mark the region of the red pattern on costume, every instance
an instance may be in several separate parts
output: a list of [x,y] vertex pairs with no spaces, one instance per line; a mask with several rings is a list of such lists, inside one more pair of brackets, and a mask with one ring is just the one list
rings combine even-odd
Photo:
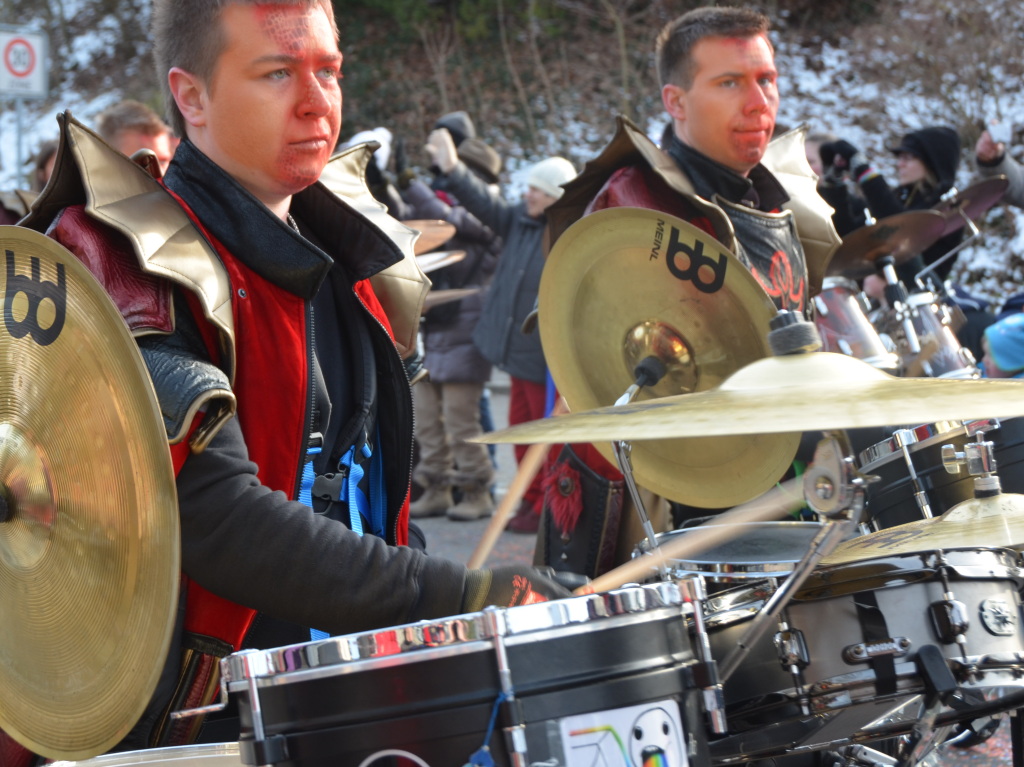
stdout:
[[[544,496],[551,514],[552,521],[560,534],[567,535],[574,529],[582,511],[582,494],[575,491],[579,486],[579,472],[566,462],[557,462],[552,459],[545,474],[543,481]],[[568,488],[571,492],[564,492],[562,488]]]
[[805,283],[803,277],[794,283],[792,265],[787,255],[781,251],[775,251],[772,257],[768,280],[758,270],[752,270],[752,273],[764,290],[774,299],[779,299],[783,303],[788,302],[802,312],[804,299]]

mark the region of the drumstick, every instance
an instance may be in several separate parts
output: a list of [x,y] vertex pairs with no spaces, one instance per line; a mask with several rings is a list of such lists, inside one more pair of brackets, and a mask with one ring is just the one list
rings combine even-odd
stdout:
[[589,583],[576,589],[575,594],[586,594],[601,592],[649,577],[659,566],[675,559],[685,559],[733,538],[740,532],[739,525],[780,518],[792,510],[803,506],[802,479],[796,478],[781,483],[758,498],[714,517],[707,527],[702,525],[687,529],[687,534],[669,541],[651,553],[640,556],[594,579]]
[[[470,570],[480,568],[486,560],[498,539],[514,509],[518,504],[541,467],[551,446],[547,444],[534,444],[529,446],[507,491],[494,514],[480,541],[468,560],[467,566]],[[557,416],[568,411],[564,398],[559,397],[553,407],[549,417]]]

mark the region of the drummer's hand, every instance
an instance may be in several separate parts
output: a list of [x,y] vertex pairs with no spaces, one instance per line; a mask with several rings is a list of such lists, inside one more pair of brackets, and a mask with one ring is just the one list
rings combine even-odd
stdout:
[[487,606],[509,607],[547,601],[571,596],[571,592],[531,567],[514,565],[481,570],[472,570],[468,571],[462,602],[463,612],[476,612]]
[[439,128],[434,130],[429,134],[428,141],[425,148],[430,157],[433,164],[438,167],[443,174],[449,173],[456,167],[458,160],[457,151],[453,140],[448,130],[444,128]]
[[994,163],[1001,159],[1005,151],[1005,146],[1003,143],[994,141],[991,136],[988,130],[983,131],[976,144],[975,151],[977,159],[982,162],[989,163]]

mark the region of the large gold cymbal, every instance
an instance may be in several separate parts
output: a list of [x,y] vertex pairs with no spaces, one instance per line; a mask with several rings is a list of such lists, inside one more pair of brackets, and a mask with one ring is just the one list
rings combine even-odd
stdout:
[[999,547],[1024,549],[1024,494],[999,494],[994,496],[970,499],[951,508],[940,516],[913,522],[850,539],[841,544],[821,561],[822,566],[848,563],[876,557],[941,549],[984,547]]
[[164,427],[144,362],[119,313],[91,274],[65,249],[37,232],[19,227],[0,227],[4,320],[0,328],[0,495],[0,692],[0,727],[31,751],[56,759],[87,759],[112,748],[137,721],[154,690],[168,650],[176,611],[180,563],[180,546],[175,485]]
[[[1024,415],[1024,381],[1012,379],[981,379],[895,378],[855,358],[835,353],[817,352],[756,360],[731,376],[716,389],[538,420],[483,435],[480,442],[525,444],[622,440],[656,440],[670,438],[701,438],[730,435],[859,428]],[[697,439],[698,446],[712,440]]]
[[[635,380],[634,369],[646,356],[657,356],[668,371],[659,384],[641,390],[637,403],[714,388],[742,366],[770,354],[767,339],[770,321],[777,312],[769,297],[741,262],[710,236],[676,217],[647,209],[615,208],[585,216],[562,234],[548,256],[539,291],[539,326],[547,363],[555,383],[572,411],[613,405]],[[675,439],[633,444],[631,457],[635,476],[640,485],[669,498],[702,507],[729,507],[752,499],[770,488],[787,470],[798,448],[799,434],[775,434],[752,437],[720,437],[699,443]],[[614,456],[608,438],[580,434],[553,442],[592,442],[614,464]]]
[[931,210],[913,210],[890,216],[855,230],[843,238],[843,242],[833,254],[827,266],[827,274],[845,276],[852,279],[860,279],[876,272],[876,262],[886,256],[892,256],[895,265],[901,265],[934,243],[943,235],[947,220],[941,213]]
[[419,234],[413,246],[415,256],[430,251],[446,242],[456,234],[456,227],[452,224],[441,219],[414,219],[402,221],[407,227],[417,230]]

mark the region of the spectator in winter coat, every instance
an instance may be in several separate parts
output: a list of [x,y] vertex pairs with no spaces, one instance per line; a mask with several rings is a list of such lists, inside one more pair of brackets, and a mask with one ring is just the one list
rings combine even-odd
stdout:
[[[821,150],[823,162],[847,173],[857,182],[873,217],[878,220],[906,211],[932,209],[953,185],[960,162],[960,139],[955,130],[945,126],[932,126],[908,133],[890,150],[896,155],[898,186],[892,188],[859,149],[847,141],[842,140],[822,145]],[[917,273],[940,259],[960,243],[964,232],[962,228],[943,237],[897,269],[901,279],[912,289]],[[933,269],[936,280],[939,284],[947,277],[953,265],[953,259],[948,259]],[[865,289],[870,293],[878,293],[870,284],[881,279],[865,279]]]
[[[434,130],[430,135],[427,148],[444,178],[444,187],[455,195],[463,205],[503,239],[503,250],[473,338],[483,355],[510,376],[511,385],[508,423],[512,425],[545,417],[547,395],[547,370],[539,334],[522,332],[522,324],[535,307],[544,261],[542,238],[546,222],[545,210],[562,195],[562,185],[574,178],[577,172],[569,161],[560,157],[547,158],[532,166],[526,176],[527,190],[521,202],[511,202],[495,194],[460,161],[448,130]],[[543,500],[542,477],[534,478],[508,528],[513,532],[533,533],[537,531]],[[515,446],[517,461],[522,461],[527,447]]]
[[1003,198],[1004,202],[1024,209],[1024,168],[1010,156],[1004,143],[995,141],[988,130],[984,130],[978,140],[975,147],[975,155],[979,173],[984,177],[1004,175],[1009,179],[1009,185]]
[[[490,491],[494,470],[487,446],[469,441],[482,434],[480,402],[492,368],[472,340],[483,306],[483,290],[495,271],[501,246],[500,239],[452,196],[445,195],[450,204],[423,182],[415,179],[402,193],[415,218],[444,220],[456,226],[456,235],[445,244],[445,249],[465,251],[463,260],[430,274],[435,289],[479,288],[482,292],[434,307],[425,314],[421,331],[428,377],[413,388],[419,457],[412,476],[425,492],[409,506],[411,518],[445,515],[454,520],[471,520],[491,515],[495,508]],[[458,158],[486,184],[496,184],[501,167],[501,156],[479,138],[465,138],[457,148]],[[452,489],[460,496],[456,503]]]

